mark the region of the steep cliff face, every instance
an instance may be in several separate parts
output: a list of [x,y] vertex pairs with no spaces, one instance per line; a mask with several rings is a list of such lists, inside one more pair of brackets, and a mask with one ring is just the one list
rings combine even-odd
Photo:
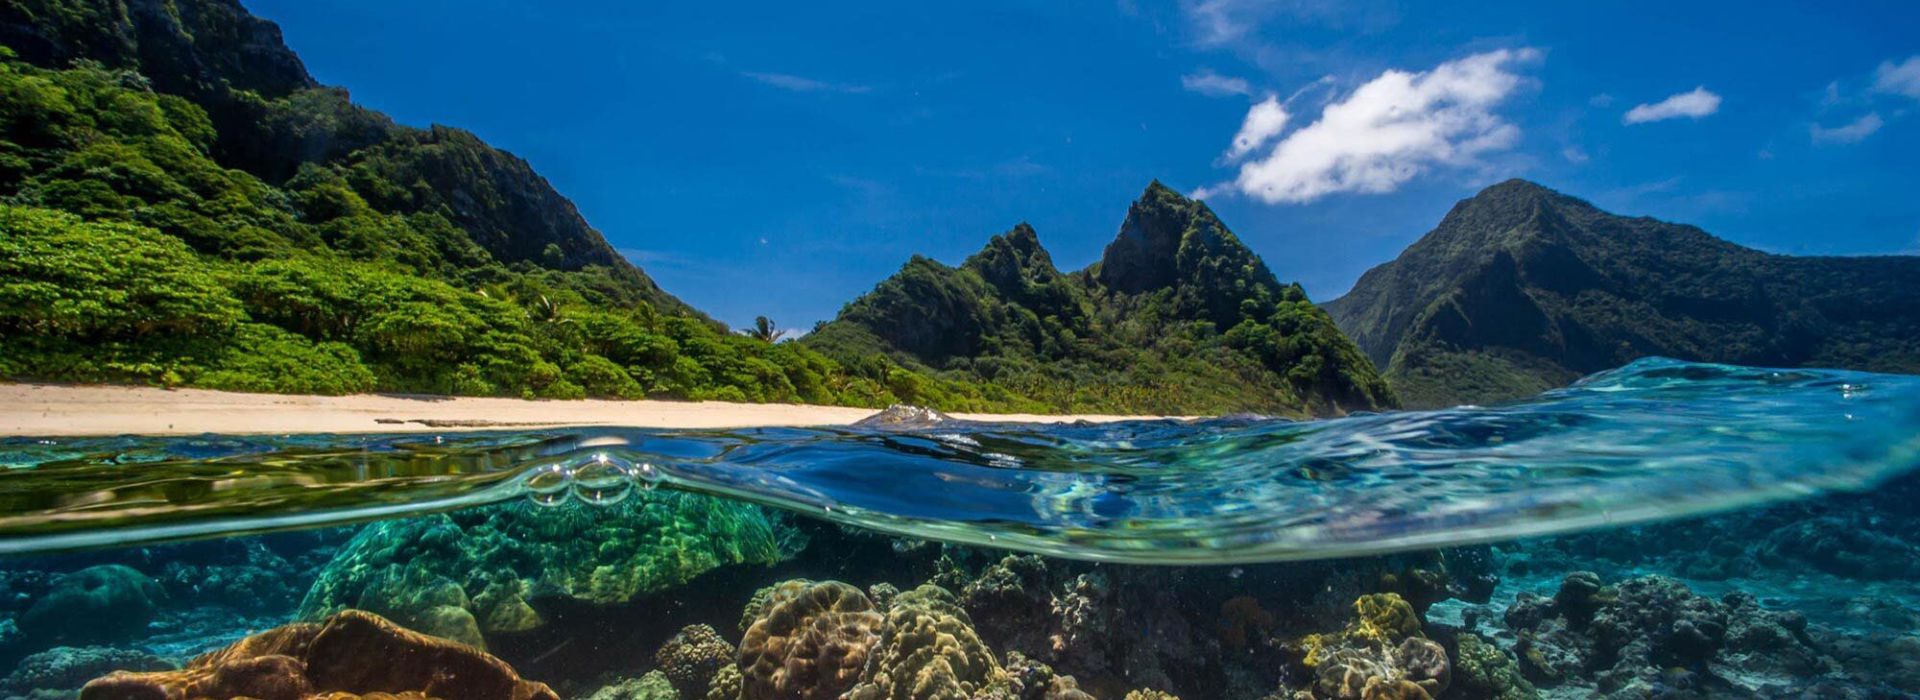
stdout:
[[1136,200],[1102,259],[1085,271],[1060,273],[1032,228],[1024,224],[996,237],[957,268],[918,256],[804,341],[842,359],[878,355],[962,379],[1001,387],[1059,409],[1191,413],[1250,410],[1294,414],[1323,414],[1391,406],[1393,399],[1371,365],[1296,285],[1285,285],[1204,206],[1155,182]]
[[1920,371],[1920,286],[1898,282],[1920,278],[1920,257],[1807,258],[1772,255],[1733,244],[1690,226],[1610,214],[1582,201],[1518,179],[1496,185],[1456,205],[1436,228],[1395,259],[1364,274],[1349,294],[1325,305],[1338,324],[1378,364],[1386,367],[1389,380],[1408,405],[1425,406],[1514,399],[1649,355],[1763,366],[1836,366],[1882,371]]

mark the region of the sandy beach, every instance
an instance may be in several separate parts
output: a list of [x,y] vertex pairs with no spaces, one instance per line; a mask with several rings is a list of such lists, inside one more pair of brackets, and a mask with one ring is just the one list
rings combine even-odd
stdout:
[[[240,393],[193,389],[165,389],[152,387],[0,383],[0,435],[45,437],[128,434],[429,432],[585,425],[612,425],[659,428],[727,428],[777,426],[832,426],[849,424],[876,413],[874,409],[785,404],[600,400],[538,401],[518,399],[399,395],[315,396]],[[983,421],[1024,422],[1114,421],[1147,418],[1140,416],[998,414],[952,414],[958,418]]]

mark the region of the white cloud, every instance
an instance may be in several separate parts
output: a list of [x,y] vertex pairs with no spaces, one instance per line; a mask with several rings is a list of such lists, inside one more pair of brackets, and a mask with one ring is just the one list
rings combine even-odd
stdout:
[[[1316,121],[1285,136],[1260,156],[1242,165],[1234,182],[1201,190],[1208,195],[1230,189],[1270,203],[1304,203],[1339,192],[1385,193],[1433,167],[1474,165],[1481,154],[1508,148],[1518,139],[1519,130],[1492,111],[1523,84],[1523,78],[1512,70],[1515,64],[1537,60],[1540,53],[1532,49],[1490,51],[1444,63],[1426,72],[1387,71],[1325,107]],[[1271,101],[1254,106],[1235,141],[1236,149],[1262,109]],[[1276,131],[1257,140],[1264,143],[1280,133]]]
[[1881,92],[1899,94],[1914,98],[1920,99],[1920,54],[1908,58],[1900,64],[1895,64],[1891,61],[1883,62],[1875,72],[1875,89]]
[[1270,96],[1249,110],[1225,157],[1230,161],[1235,161],[1264,146],[1284,131],[1290,116],[1276,96]]
[[1811,139],[1816,143],[1852,144],[1863,140],[1880,129],[1885,124],[1877,112],[1871,112],[1847,125],[1829,128],[1815,124],[1810,127]]
[[1588,105],[1598,108],[1606,108],[1612,105],[1614,98],[1611,94],[1601,93],[1592,96],[1588,100]]
[[1673,95],[1657,103],[1637,105],[1625,114],[1623,120],[1627,124],[1637,124],[1685,117],[1695,119],[1699,119],[1717,112],[1722,100],[1720,96],[1702,87],[1698,87],[1691,91]]
[[1249,83],[1241,78],[1219,75],[1208,68],[1181,78],[1183,89],[1210,97],[1225,97],[1239,95],[1251,95],[1253,91]]
[[1565,159],[1571,163],[1578,164],[1582,164],[1590,161],[1590,156],[1582,149],[1576,146],[1567,146],[1562,150],[1562,154]]
[[834,83],[790,74],[748,71],[740,74],[752,80],[781,89],[796,92],[832,92],[854,94],[862,94],[870,92],[872,88],[866,85]]

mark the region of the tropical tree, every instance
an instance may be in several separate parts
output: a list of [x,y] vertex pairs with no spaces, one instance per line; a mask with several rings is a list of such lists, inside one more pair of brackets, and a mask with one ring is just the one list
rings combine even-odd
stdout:
[[744,334],[769,343],[776,342],[783,333],[768,316],[756,316],[753,328],[741,329]]

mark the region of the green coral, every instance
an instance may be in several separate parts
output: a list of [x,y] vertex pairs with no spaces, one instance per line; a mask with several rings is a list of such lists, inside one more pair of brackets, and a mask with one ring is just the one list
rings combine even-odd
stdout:
[[1516,660],[1491,643],[1476,635],[1464,633],[1457,638],[1453,671],[1455,695],[1470,700],[1532,700],[1539,696],[1537,689],[1524,678]]
[[557,596],[592,604],[617,604],[686,583],[702,573],[723,566],[773,564],[794,554],[800,538],[782,517],[756,506],[686,493],[645,492],[619,504],[603,508],[547,508],[520,502],[426,517],[377,523],[364,529],[320,573],[301,606],[300,618],[314,620],[348,607],[383,611],[408,625],[434,608],[451,605],[469,611],[483,633],[520,631],[538,625],[539,617],[530,603],[540,597]]
[[637,679],[626,679],[616,683],[602,687],[586,697],[585,700],[680,700],[682,697],[661,671],[654,670]]

